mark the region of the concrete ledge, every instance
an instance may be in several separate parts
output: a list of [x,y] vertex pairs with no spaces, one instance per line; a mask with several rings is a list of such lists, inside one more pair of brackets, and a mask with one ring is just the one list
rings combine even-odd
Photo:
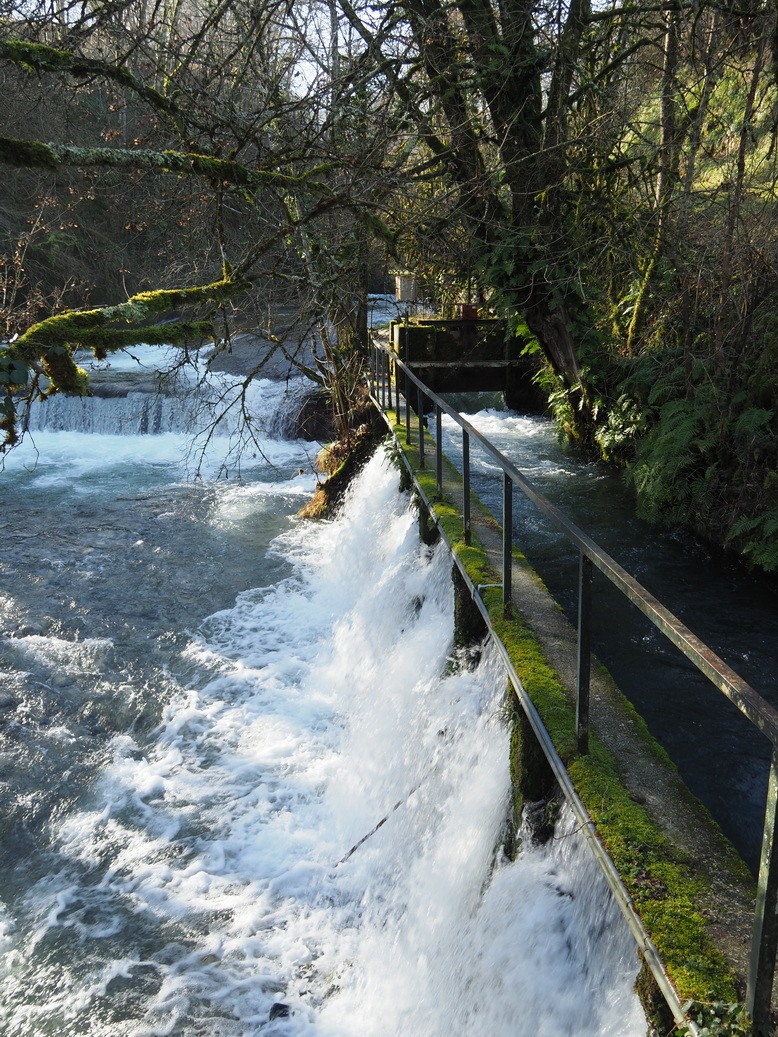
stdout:
[[[577,635],[532,568],[518,551],[513,552],[513,606],[506,616],[499,588],[482,591],[479,604],[519,678],[522,693],[536,710],[616,872],[672,986],[675,1022],[680,1024],[678,1005],[686,1017],[706,1019],[707,1004],[729,1004],[730,1029],[710,1032],[749,1033],[748,1024],[737,1025],[748,965],[756,886],[747,868],[706,810],[685,786],[672,762],[602,666],[593,665],[590,752],[581,757],[576,750],[574,693]],[[465,545],[462,532],[463,483],[457,471],[445,460],[443,495],[439,497],[434,472],[435,442],[427,436],[427,468],[421,471],[418,446],[405,444],[405,428],[391,411],[386,418],[403,461],[413,477],[425,507],[447,541],[469,587],[501,582],[502,528],[475,497],[471,497],[472,544]],[[657,1002],[655,989],[641,977],[639,991],[649,1013],[666,1033],[669,1020]],[[526,761],[514,760],[515,782]],[[697,1032],[693,1021],[688,1032]]]

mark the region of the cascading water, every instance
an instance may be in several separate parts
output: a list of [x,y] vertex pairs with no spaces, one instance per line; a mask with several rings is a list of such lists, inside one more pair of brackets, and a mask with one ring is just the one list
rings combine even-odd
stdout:
[[315,1035],[321,1037],[469,1034],[572,1037],[642,1035],[647,1026],[632,988],[638,965],[633,943],[589,854],[569,820],[545,848],[526,844],[512,863],[499,850],[508,797],[507,735],[499,714],[506,676],[488,649],[476,668],[452,657],[453,597],[446,551],[420,546],[412,510],[384,453],[369,462],[337,520],[324,524],[297,523],[292,515],[316,484],[310,470],[315,444],[263,437],[255,456],[243,460],[241,481],[207,478],[223,469],[230,436],[212,439],[195,483],[184,478],[188,434],[120,435],[41,431],[10,457],[2,475],[4,551],[0,592],[0,780],[3,785],[0,909],[1,1031],[11,1037],[51,1034],[138,1035]]

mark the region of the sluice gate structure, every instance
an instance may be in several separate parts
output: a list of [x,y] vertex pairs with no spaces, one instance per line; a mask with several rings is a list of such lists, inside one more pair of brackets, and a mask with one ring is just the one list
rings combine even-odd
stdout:
[[[389,332],[392,350],[433,393],[488,391],[502,391],[508,404],[512,409],[542,408],[545,401],[532,380],[538,369],[537,358],[525,350],[528,341],[506,336],[506,322],[498,319],[472,319],[417,318],[412,321],[392,321]],[[431,410],[431,399],[424,397],[424,406]]]
[[[387,423],[426,512],[448,544],[463,584],[502,656],[515,697],[557,783],[572,808],[634,936],[645,967],[677,1025],[699,1032],[689,1012],[711,995],[682,963],[709,945],[733,971],[756,1034],[769,1033],[778,936],[778,712],[632,576],[546,498],[505,457],[420,377],[421,372],[375,336],[370,346],[370,395]],[[636,874],[634,860],[625,867],[614,848],[621,837],[597,779],[602,743],[621,739],[625,726],[637,729],[618,689],[595,689],[602,670],[593,660],[590,631],[594,599],[591,579],[596,568],[773,744],[758,883],[755,889],[746,869],[708,815],[686,789],[667,757],[657,762],[655,749],[627,748],[633,772],[620,774],[629,800],[666,799],[679,816],[660,810],[660,841],[668,840],[670,861]],[[577,625],[568,627],[555,605],[538,601],[549,597],[522,557],[513,534],[513,494],[522,492],[579,551]],[[571,716],[568,734],[550,718],[557,707],[537,702],[515,647],[510,621],[529,613],[528,627],[538,626],[541,646],[549,648],[555,668],[568,671]],[[502,473],[502,528],[479,505],[470,491],[470,444],[477,443]],[[679,924],[684,933],[668,934],[673,922],[662,913],[662,897],[670,914],[682,914],[685,894],[673,903],[671,874],[676,866],[706,877],[709,889],[702,905],[689,901],[688,914],[702,917],[707,934]],[[444,413],[461,429],[463,469],[459,473],[442,453],[442,418]],[[644,798],[635,788],[648,781],[653,795]],[[654,743],[643,724],[636,740]],[[427,429],[428,420],[435,423],[434,437]],[[650,761],[634,762],[640,753]]]

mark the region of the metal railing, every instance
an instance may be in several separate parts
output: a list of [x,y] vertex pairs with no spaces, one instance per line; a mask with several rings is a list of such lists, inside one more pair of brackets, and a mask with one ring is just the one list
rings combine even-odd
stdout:
[[[427,469],[425,442],[425,412],[434,413],[436,428],[435,465],[437,492],[443,494],[442,414],[447,414],[461,430],[464,486],[463,537],[470,543],[470,443],[475,440],[503,472],[502,600],[505,607],[511,607],[513,548],[512,521],[513,488],[517,486],[579,551],[576,689],[576,734],[579,752],[588,752],[592,593],[593,566],[597,569],[655,625],[771,742],[772,749],[747,987],[746,1006],[756,1027],[768,1022],[778,945],[778,712],[629,573],[519,473],[518,469],[461,415],[419,380],[403,361],[383,345],[373,342],[370,351],[370,378],[373,397],[383,410],[394,409],[399,423],[401,390],[405,400],[405,443],[413,442],[411,408],[415,409],[420,470]],[[415,406],[409,403],[408,395],[416,395]]]

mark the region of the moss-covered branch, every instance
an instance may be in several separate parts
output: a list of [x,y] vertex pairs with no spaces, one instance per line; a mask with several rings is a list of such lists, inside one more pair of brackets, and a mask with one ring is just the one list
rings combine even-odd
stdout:
[[169,116],[180,129],[184,122],[183,114],[173,100],[144,83],[126,68],[92,58],[88,58],[41,44],[18,40],[0,40],[0,60],[11,62],[27,70],[39,73],[64,73],[77,79],[98,78],[111,81],[133,92],[157,111]]
[[[208,339],[214,333],[209,319],[160,323],[159,316],[186,306],[205,304],[210,310],[249,287],[249,281],[226,278],[206,285],[139,293],[121,304],[86,310],[70,311],[54,315],[32,326],[22,335],[6,346],[0,346],[0,430],[3,434],[0,451],[18,441],[18,401],[20,397],[48,396],[60,391],[85,396],[89,391],[88,373],[75,361],[74,351],[88,348],[98,360],[124,347],[140,344],[177,344]],[[45,388],[38,387],[42,375],[46,378]]]
[[329,193],[327,186],[314,178],[327,170],[326,166],[317,166],[300,175],[291,175],[268,169],[253,169],[241,163],[200,154],[168,150],[161,151],[137,148],[80,147],[0,136],[0,163],[24,168],[40,168],[55,172],[67,166],[140,169],[156,172],[201,177],[214,183],[228,184],[247,189],[275,186],[285,190],[303,186],[322,193]]
[[[155,317],[183,306],[204,303],[215,306],[225,302],[249,287],[249,281],[225,279],[205,285],[138,293],[121,304],[86,310],[70,311],[54,315],[32,326],[13,343],[12,351],[24,360],[33,360],[52,347],[63,345],[94,347],[96,343],[108,343],[108,333],[113,334],[123,326],[133,325],[133,334],[142,335],[155,329],[143,326],[149,317]],[[186,329],[189,325],[165,325],[172,332],[177,327]],[[124,340],[115,346],[105,348],[120,348],[128,342]],[[136,337],[135,342],[147,340]]]

